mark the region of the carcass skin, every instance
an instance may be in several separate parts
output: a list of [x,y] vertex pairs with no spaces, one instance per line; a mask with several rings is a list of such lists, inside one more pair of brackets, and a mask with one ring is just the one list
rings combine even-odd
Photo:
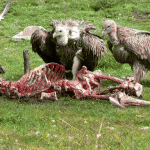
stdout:
[[74,79],[81,68],[84,64],[89,70],[93,71],[97,65],[98,63],[98,57],[99,57],[103,56],[104,52],[105,54],[107,49],[106,49],[104,41],[97,35],[93,33],[90,32],[90,30],[95,30],[97,29],[91,22],[87,21],[74,20],[72,19],[65,20],[61,19],[63,20],[53,20],[51,25],[53,30],[49,32],[43,29],[39,29],[34,32],[31,37],[32,50],[36,53],[42,58],[45,63],[49,63],[54,62],[60,64],[64,66],[66,70],[72,70],[73,78]]
[[133,75],[135,78],[135,82],[140,82],[141,79],[146,77],[146,71],[150,69],[150,59],[149,61],[150,53],[150,32],[134,29],[128,28],[118,25],[112,20],[106,20],[103,26],[102,37],[106,36],[108,33],[108,37],[109,39],[107,43],[109,48],[113,55],[117,62],[118,61],[120,63],[129,63],[133,71]]

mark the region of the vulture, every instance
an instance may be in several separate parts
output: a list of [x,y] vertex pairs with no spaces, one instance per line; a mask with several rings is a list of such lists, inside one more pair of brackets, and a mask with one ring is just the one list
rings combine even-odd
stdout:
[[8,0],[6,5],[2,12],[1,11],[0,17],[0,21],[5,18],[6,15],[9,9],[10,4],[11,0]]
[[135,82],[140,82],[141,79],[146,77],[146,74],[147,70],[150,70],[150,32],[129,28],[124,27],[116,24],[115,21],[109,19],[105,21],[105,22],[103,25],[102,37],[104,37],[107,35],[108,35],[108,39],[107,43],[109,48],[113,55],[116,61],[120,63],[128,63],[131,67],[133,71],[133,75],[135,79]]
[[51,31],[47,31],[44,29],[37,29],[31,36],[32,51],[36,53],[42,58],[45,63],[49,63],[54,62],[60,64],[64,66],[66,70],[72,70],[73,78],[74,79],[79,71],[82,67],[83,65],[87,67],[90,72],[94,70],[98,63],[98,57],[102,57],[105,52],[106,54],[107,49],[104,42],[97,34],[90,32],[90,30],[94,30],[99,29],[93,25],[90,21],[86,21],[70,19],[67,20],[63,19],[61,20],[52,20],[51,25],[52,29]]

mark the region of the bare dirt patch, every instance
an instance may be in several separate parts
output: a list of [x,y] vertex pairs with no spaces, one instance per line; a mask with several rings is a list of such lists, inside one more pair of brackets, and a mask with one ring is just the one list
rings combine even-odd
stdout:
[[138,11],[133,10],[135,11],[132,11],[133,16],[139,20],[143,20],[148,19],[148,18],[150,14],[150,13],[146,13],[142,14],[137,12]]

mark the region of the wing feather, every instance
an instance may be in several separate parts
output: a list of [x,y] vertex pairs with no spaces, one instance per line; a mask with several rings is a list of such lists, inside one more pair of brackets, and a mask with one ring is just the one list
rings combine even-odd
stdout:
[[127,50],[128,52],[133,53],[139,58],[142,59],[148,60],[149,64],[150,62],[150,35],[146,34],[139,34],[126,38],[123,39],[122,43]]
[[59,63],[59,60],[56,54],[56,45],[54,41],[52,32],[49,32],[43,29],[38,29],[31,35],[31,39],[32,49],[36,54],[37,52],[39,56],[43,59],[45,63],[54,62]]
[[82,39],[82,47],[84,46],[86,50],[93,51],[93,54],[97,56],[98,57],[102,57],[105,52],[106,54],[107,50],[107,49],[105,45],[106,45],[104,41],[99,37],[95,35],[89,34],[91,33],[85,33],[87,34],[83,34]]

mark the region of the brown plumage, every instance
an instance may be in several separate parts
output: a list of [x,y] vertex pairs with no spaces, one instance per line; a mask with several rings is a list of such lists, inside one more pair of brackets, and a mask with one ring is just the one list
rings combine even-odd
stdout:
[[108,37],[109,39],[107,43],[109,48],[111,51],[113,55],[116,60],[117,61],[121,63],[129,63],[132,68],[133,72],[134,77],[135,75],[135,80],[136,82],[140,82],[140,80],[146,76],[146,69],[150,69],[150,32],[134,29],[128,28],[118,25],[112,20],[106,20],[103,26],[102,37],[106,36],[108,33]]
[[1,11],[0,17],[0,21],[5,18],[6,15],[9,9],[10,4],[11,0],[8,0],[6,5],[2,12]]
[[93,33],[90,32],[90,30],[95,30],[97,29],[92,23],[88,21],[83,21],[70,19],[68,20],[53,20],[51,25],[52,27],[52,31],[47,31],[43,29],[39,29],[34,32],[31,37],[32,49],[33,51],[38,53],[38,54],[44,61],[46,63],[54,62],[63,65],[66,69],[67,70],[72,70],[73,75],[73,79],[75,79],[76,75],[83,65],[87,66],[88,69],[92,71],[94,70],[98,62],[98,57],[102,57],[104,52],[105,53],[107,49],[106,49],[104,41],[97,35]]

